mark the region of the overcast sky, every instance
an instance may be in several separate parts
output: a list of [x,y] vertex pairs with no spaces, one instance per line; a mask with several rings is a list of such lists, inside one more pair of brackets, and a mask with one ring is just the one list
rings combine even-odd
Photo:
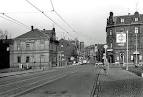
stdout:
[[[110,10],[111,11],[113,12],[115,16],[118,15],[126,15],[129,13],[133,14],[136,10],[140,13],[143,14],[143,0],[52,0],[55,9],[72,27],[76,32],[75,32],[62,21],[55,13],[50,10],[52,10],[52,6],[51,5],[50,0],[28,0],[31,2],[37,7],[43,11],[50,17],[58,24],[64,28],[67,32],[66,32],[58,27],[54,24],[47,18],[39,12],[33,7],[24,0],[0,0],[0,13],[7,13],[7,15],[25,24],[25,25],[29,26],[29,29],[22,25],[18,25],[12,22],[6,20],[0,17],[0,29],[4,31],[7,30],[9,34],[11,34],[12,38],[13,38],[24,33],[25,33],[30,30],[30,26],[33,25],[35,29],[36,28],[41,29],[52,29],[53,25],[56,29],[58,39],[59,38],[64,37],[72,39],[76,37],[80,40],[85,42],[88,46],[89,44],[102,43],[106,43],[106,34],[105,30],[106,26],[106,21],[109,15]],[[6,17],[2,15],[0,15],[1,16]],[[69,34],[66,33],[68,32]]]

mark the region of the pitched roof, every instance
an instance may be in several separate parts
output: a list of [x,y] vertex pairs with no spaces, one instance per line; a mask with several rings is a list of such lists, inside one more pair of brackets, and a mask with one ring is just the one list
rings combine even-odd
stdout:
[[15,39],[28,38],[32,38],[36,39],[43,38],[49,38],[49,35],[48,35],[44,33],[43,32],[43,31],[37,29],[33,29],[33,32],[32,30],[17,37]]

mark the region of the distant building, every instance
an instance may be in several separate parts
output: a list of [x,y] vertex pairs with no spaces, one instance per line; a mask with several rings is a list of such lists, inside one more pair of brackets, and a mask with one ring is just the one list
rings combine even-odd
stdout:
[[104,46],[103,48],[104,44],[93,44],[95,45],[91,45],[84,48],[85,50],[84,51],[85,59],[89,61],[90,63],[94,64],[96,62],[102,62],[103,55],[104,51]]
[[[110,12],[109,18],[107,19],[106,34],[107,34],[106,41],[108,46],[107,53],[108,53],[107,57],[109,62],[112,63],[116,62],[121,63],[126,63],[127,61],[127,59],[129,63],[142,63],[143,61],[143,14],[139,14],[139,12],[135,12],[132,16],[131,14],[120,16],[115,16],[114,17],[113,12]],[[127,45],[128,47],[128,59],[127,57]]]
[[70,42],[74,45],[75,45],[77,51],[78,57],[77,56],[77,61],[82,61],[84,58],[84,42],[82,42],[77,39],[73,40],[70,40]]
[[28,32],[15,38],[14,41],[12,48],[11,46],[10,55],[10,61],[11,67],[16,67],[20,65],[21,64],[23,64],[23,66],[27,66],[28,63],[28,66],[37,67],[52,67],[53,65],[55,66],[57,62],[57,43],[55,34],[55,30],[53,27],[53,30],[42,30],[34,29],[32,25],[31,27],[31,31]]
[[59,42],[58,57],[58,66],[63,66],[72,64],[73,62],[77,62],[77,58],[78,54],[77,53],[77,49],[75,44],[73,44],[73,41],[62,39],[60,39]]
[[85,48],[84,52],[85,56],[85,59],[91,63],[95,63],[96,59],[95,45],[91,45],[86,47]]

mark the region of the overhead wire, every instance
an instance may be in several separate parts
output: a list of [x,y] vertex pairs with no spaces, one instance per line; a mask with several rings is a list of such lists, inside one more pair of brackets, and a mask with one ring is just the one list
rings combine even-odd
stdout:
[[14,21],[19,24],[23,25],[24,26],[28,29],[29,29],[29,26],[28,26],[21,22],[9,16],[4,13],[1,13],[1,14],[10,19]]
[[[19,25],[18,23],[11,20],[7,18],[0,16],[2,18],[6,20],[16,24]],[[20,24],[20,26],[21,26],[21,25]]]
[[[2,18],[5,20],[6,20],[13,23],[18,25],[21,26],[23,26],[18,23],[10,19],[6,18],[2,16],[0,16]],[[19,29],[19,31],[24,31],[21,29]]]
[[[40,13],[38,12],[5,12],[5,14],[29,14],[36,13]],[[3,14],[1,11],[0,14]]]
[[61,29],[66,32],[68,31],[62,27],[51,18],[46,14],[45,13],[45,12],[40,9],[33,4],[28,0],[24,0],[27,2],[32,6],[38,11],[40,12],[53,23],[59,27]]
[[[5,14],[20,14],[18,13],[22,14],[21,13],[27,14],[36,13],[40,13],[38,12],[9,12],[3,13],[1,12],[0,14],[4,15],[8,18],[13,20],[14,21],[18,22],[18,23],[23,25],[29,29],[29,26],[28,26],[17,20]],[[39,25],[38,27],[42,29]]]
[[[54,5],[52,1],[53,0],[50,0],[52,8],[52,11],[56,13],[55,14],[67,25],[70,29],[72,29],[73,32],[77,32],[76,31],[64,18],[55,10]],[[68,32],[66,33],[70,36]]]

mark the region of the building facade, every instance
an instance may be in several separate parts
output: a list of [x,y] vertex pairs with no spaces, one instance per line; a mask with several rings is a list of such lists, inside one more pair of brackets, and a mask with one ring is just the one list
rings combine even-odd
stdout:
[[77,54],[77,49],[75,44],[72,43],[74,42],[70,40],[60,39],[59,41],[58,56],[58,66],[62,66],[71,65],[73,62],[77,62],[78,52]]
[[115,16],[114,17],[113,12],[110,12],[109,18],[107,19],[106,34],[106,42],[108,46],[107,53],[107,58],[110,63],[116,63],[114,62],[121,63],[126,63],[128,62],[132,64],[138,64],[143,62],[143,57],[142,59],[143,53],[143,14],[139,14],[139,12],[135,12],[132,16],[131,14],[120,16]]
[[[55,30],[43,30],[33,29],[33,26],[31,26],[31,31],[28,32],[15,38],[13,44],[12,46],[11,44],[10,55],[10,66],[13,67],[18,67],[21,63],[24,67],[29,66],[42,68],[43,67],[51,67],[54,59],[55,60],[56,60],[55,56],[57,57],[57,53],[54,53],[56,51],[54,50],[51,52],[51,48],[53,48],[54,48],[52,43],[53,43],[54,38],[51,36],[50,35],[54,35],[55,38]],[[52,54],[53,56],[50,56],[52,52]],[[49,35],[50,32],[51,34]],[[54,58],[49,58],[52,57]],[[52,44],[52,47],[51,46]]]
[[94,64],[96,62],[102,62],[103,60],[102,61],[104,50],[104,46],[103,48],[104,44],[93,44],[95,45],[91,45],[84,48],[85,50],[84,51],[85,55],[85,59],[89,61],[90,63]]

